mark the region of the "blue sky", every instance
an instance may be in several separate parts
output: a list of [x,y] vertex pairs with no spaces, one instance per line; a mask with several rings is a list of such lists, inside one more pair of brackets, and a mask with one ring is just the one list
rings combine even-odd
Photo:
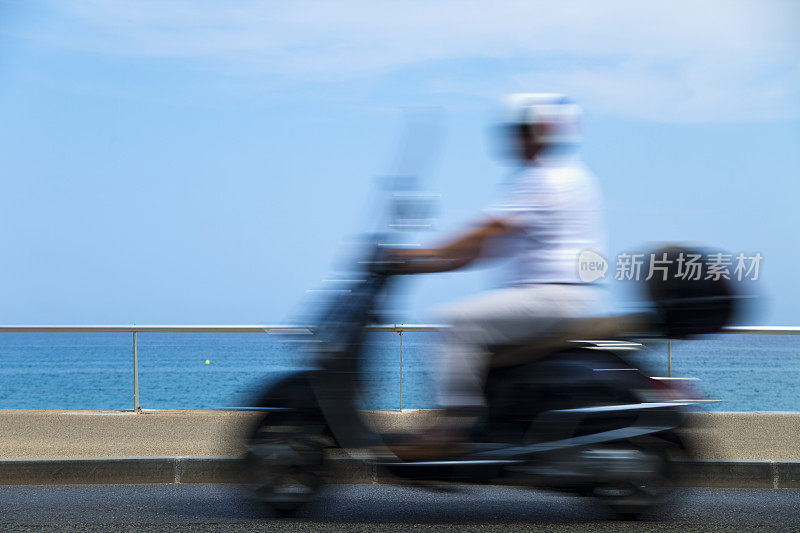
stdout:
[[[796,233],[800,223],[800,37],[796,29],[800,9],[795,2],[492,2],[339,2],[335,3],[30,1],[0,1],[0,317],[0,323],[270,323],[282,321],[312,287],[327,276],[340,244],[364,226],[366,201],[375,177],[394,171],[393,158],[403,127],[403,108],[437,109],[445,135],[426,178],[441,197],[439,227],[445,232],[472,218],[487,203],[508,169],[493,151],[491,131],[501,97],[508,92],[565,92],[580,102],[585,110],[583,156],[601,181],[607,205],[611,252],[645,248],[647,242],[689,240],[765,256],[758,289],[765,297],[754,323],[800,325],[800,250]],[[487,271],[430,276],[409,283],[403,320],[426,321],[437,304],[492,286],[493,272]],[[618,303],[625,305],[626,289],[613,287]]]

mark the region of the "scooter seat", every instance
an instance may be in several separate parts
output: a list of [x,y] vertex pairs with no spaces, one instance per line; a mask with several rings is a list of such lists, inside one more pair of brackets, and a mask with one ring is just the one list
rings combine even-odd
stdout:
[[611,340],[626,335],[634,335],[647,333],[649,321],[646,314],[638,313],[603,317],[575,318],[563,320],[555,327],[522,343],[488,346],[491,356],[490,366],[494,368],[518,365],[573,347],[576,340]]
[[382,441],[388,446],[396,445],[408,442],[410,438],[414,434],[404,433],[381,433],[380,436]]

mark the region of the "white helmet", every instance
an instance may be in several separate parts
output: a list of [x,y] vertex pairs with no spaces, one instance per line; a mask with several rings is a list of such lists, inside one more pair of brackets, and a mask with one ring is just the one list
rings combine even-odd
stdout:
[[548,124],[552,126],[548,134],[538,136],[537,140],[542,143],[549,144],[572,144],[579,143],[581,139],[579,126],[581,111],[580,107],[564,95],[552,93],[516,93],[507,96],[507,123],[514,125],[531,125]]

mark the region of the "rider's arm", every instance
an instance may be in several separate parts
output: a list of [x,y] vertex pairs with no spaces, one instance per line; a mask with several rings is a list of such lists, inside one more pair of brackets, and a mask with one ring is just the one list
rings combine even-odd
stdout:
[[391,258],[402,263],[394,270],[401,274],[417,274],[443,272],[458,269],[468,265],[483,255],[487,241],[492,238],[510,234],[517,231],[517,226],[513,224],[509,218],[490,218],[484,220],[461,235],[437,248],[392,250]]

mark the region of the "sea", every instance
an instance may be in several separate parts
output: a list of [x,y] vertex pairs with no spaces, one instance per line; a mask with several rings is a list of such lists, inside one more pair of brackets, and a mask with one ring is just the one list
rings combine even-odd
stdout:
[[[310,362],[302,343],[290,342],[281,335],[262,333],[138,333],[138,372],[140,403],[143,409],[223,409],[252,407],[259,392],[279,378],[309,366]],[[4,333],[0,333],[0,409],[39,409],[76,410],[130,409],[134,407],[132,340],[131,333]],[[701,409],[716,411],[800,411],[800,336],[766,335],[716,335],[672,342],[672,376],[697,378],[693,383],[707,400]],[[435,378],[441,337],[435,333],[404,333],[401,362],[400,337],[395,333],[369,333],[366,350],[369,355],[362,377],[361,398],[364,409],[435,408]],[[668,372],[666,341],[654,341],[630,357],[651,376],[666,376]]]

